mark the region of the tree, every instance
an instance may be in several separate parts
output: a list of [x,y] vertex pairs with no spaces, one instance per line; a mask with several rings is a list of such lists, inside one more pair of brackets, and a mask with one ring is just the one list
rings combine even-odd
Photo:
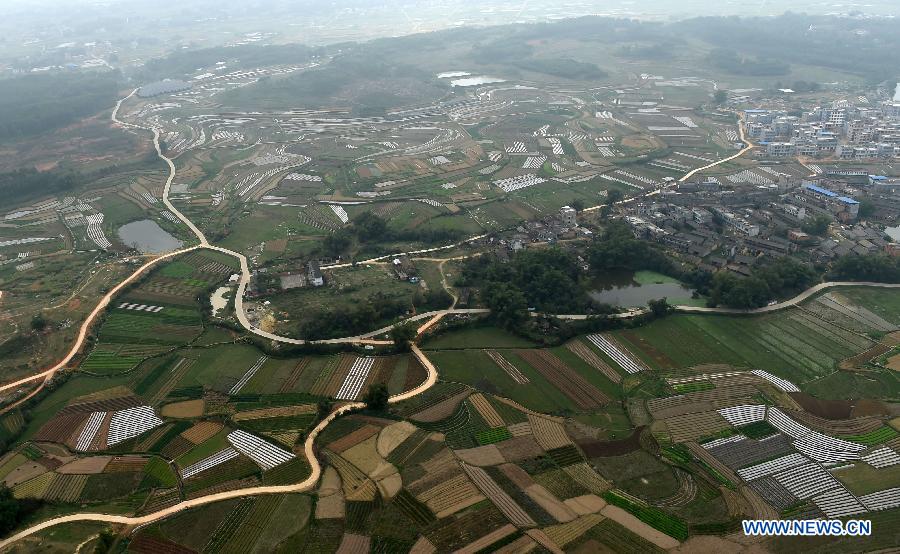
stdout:
[[45,317],[41,314],[36,314],[32,319],[30,325],[32,330],[36,332],[42,332],[47,328],[48,323]]
[[801,228],[804,232],[818,236],[825,236],[832,219],[824,215],[818,215],[812,218],[808,218],[801,224]]
[[376,383],[371,385],[364,396],[363,401],[371,411],[382,411],[386,409],[388,404],[389,395],[387,387],[384,383]]
[[4,485],[0,484],[0,536],[4,536],[10,531],[16,527],[20,516],[20,509],[18,501],[13,496],[9,488]]
[[715,91],[714,95],[714,99],[715,103],[720,105],[726,102],[728,98],[727,91],[719,89]]
[[416,329],[410,322],[405,323],[394,326],[390,331],[390,337],[397,349],[403,351],[408,351],[410,348],[410,342],[414,340],[416,336]]
[[524,295],[521,290],[507,283],[497,282],[490,282],[484,289],[482,295],[486,305],[491,311],[491,315],[499,325],[508,329],[515,328],[526,320],[528,306]]
[[332,401],[329,399],[321,399],[317,405],[317,420],[319,421],[323,420],[331,413],[333,405]]
[[663,317],[674,311],[667,301],[667,298],[663,298],[656,300],[651,299],[648,303],[649,308],[654,317],[659,318]]
[[94,550],[94,554],[105,554],[111,551],[117,535],[109,529],[106,529],[99,534]]
[[584,210],[586,206],[584,200],[580,199],[576,199],[571,203],[571,207],[574,209],[578,212],[580,212]]
[[860,201],[859,209],[858,213],[859,217],[864,218],[869,217],[874,214],[876,210],[876,206],[872,201],[867,199],[864,199]]

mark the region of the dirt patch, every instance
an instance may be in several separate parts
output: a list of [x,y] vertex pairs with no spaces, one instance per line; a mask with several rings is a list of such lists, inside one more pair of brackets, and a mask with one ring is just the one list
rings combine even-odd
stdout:
[[644,427],[638,427],[628,438],[612,441],[584,440],[576,442],[583,451],[588,458],[618,456],[630,453],[641,448],[640,441],[640,435]]
[[599,512],[606,506],[606,502],[599,496],[592,494],[588,494],[564,500],[563,503],[579,516]]
[[340,453],[364,441],[380,432],[380,428],[373,425],[366,425],[326,445],[329,450]]
[[95,456],[78,459],[57,469],[57,472],[61,474],[98,474],[103,472],[105,468],[112,458],[111,456]]
[[18,484],[22,483],[47,472],[47,469],[42,465],[36,462],[28,461],[19,466],[14,469],[3,479],[3,483],[7,486],[11,488]]
[[887,362],[886,366],[890,369],[897,371],[900,371],[900,354],[890,357]]
[[489,466],[501,464],[506,461],[495,444],[488,445],[456,451],[456,455],[463,461],[474,466]]
[[516,486],[523,490],[535,484],[535,483],[531,476],[521,468],[513,464],[504,464],[498,467]]
[[180,418],[191,418],[203,416],[205,405],[204,399],[197,399],[195,400],[190,400],[168,404],[162,407],[160,412],[163,417]]
[[[863,352],[840,361],[839,368],[843,370],[851,370],[863,367],[866,364],[874,358],[878,357],[890,351],[891,347],[879,343]],[[899,369],[893,367],[890,369]]]
[[535,484],[525,489],[525,493],[529,497],[555,519],[560,523],[564,523],[575,520],[578,515],[564,503],[562,502],[540,484]]
[[543,454],[543,450],[531,435],[527,435],[513,438],[496,444],[496,446],[505,460],[511,462],[515,462],[526,459],[534,458]]
[[883,416],[890,416],[894,415],[893,411],[881,401],[869,399],[858,399],[851,411],[851,418],[870,416],[878,417]]
[[633,345],[638,348],[657,364],[661,368],[675,368],[677,365],[673,360],[657,349],[648,341],[639,336],[638,334],[632,331],[622,332],[622,337]]
[[67,310],[73,312],[79,310],[79,309],[81,305],[81,300],[77,298],[75,298],[70,301],[67,305]]
[[345,504],[343,495],[339,493],[324,497],[320,497],[316,504],[315,515],[315,519],[334,519],[343,518],[345,514]]
[[796,402],[806,411],[814,415],[822,418],[835,420],[840,419],[848,419],[851,415],[853,405],[850,401],[842,400],[826,400],[813,397],[803,392],[788,394]]
[[414,421],[427,422],[436,422],[451,416],[456,410],[460,403],[471,394],[471,390],[465,390],[409,417]]
[[680,545],[679,541],[651,527],[617,506],[608,505],[602,509],[601,513],[605,516],[620,524],[641,537],[664,549],[669,549],[677,547]]
[[416,427],[407,422],[399,422],[386,427],[380,432],[377,443],[377,450],[379,455],[385,458],[416,431]]
[[223,427],[222,423],[212,422],[200,422],[181,433],[181,437],[189,441],[194,444],[199,444],[207,440],[220,431]]

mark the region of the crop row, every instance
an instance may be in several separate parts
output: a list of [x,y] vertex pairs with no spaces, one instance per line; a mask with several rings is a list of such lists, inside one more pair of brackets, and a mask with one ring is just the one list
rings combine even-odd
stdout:
[[664,511],[654,507],[639,504],[612,491],[607,491],[603,496],[606,501],[627,511],[648,525],[678,540],[683,541],[688,538],[688,527],[685,521]]

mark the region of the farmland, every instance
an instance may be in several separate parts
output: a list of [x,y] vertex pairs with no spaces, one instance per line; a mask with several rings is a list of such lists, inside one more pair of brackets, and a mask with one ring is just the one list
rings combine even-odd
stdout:
[[[192,86],[154,97],[136,92],[117,105],[107,132],[129,137],[122,146],[73,163],[103,170],[8,208],[0,228],[0,360],[5,377],[0,418],[0,480],[31,513],[19,528],[58,516],[100,512],[134,517],[113,548],[133,552],[331,552],[724,551],[741,518],[860,516],[892,525],[900,502],[897,350],[900,304],[892,288],[832,287],[806,297],[801,304],[750,315],[729,311],[728,287],[756,286],[759,271],[790,264],[764,250],[775,248],[814,267],[791,289],[789,276],[765,274],[772,298],[748,299],[760,307],[829,277],[839,255],[810,257],[801,240],[785,240],[801,224],[774,197],[816,174],[837,177],[846,164],[762,163],[743,148],[742,110],[772,96],[796,113],[866,99],[866,114],[873,115],[886,90],[849,74],[797,65],[778,77],[728,74],[709,66],[702,32],[667,46],[666,62],[644,58],[655,27],[623,20],[597,34],[586,20],[557,35],[555,24],[470,29],[313,49],[266,45],[275,35],[247,34],[246,43],[203,54],[183,47],[184,62],[127,60],[134,82],[157,70]],[[100,525],[29,536],[22,549],[91,549]],[[120,236],[122,226],[144,222],[186,249],[165,258]],[[897,216],[878,204],[876,224],[827,226],[810,250],[850,232],[871,238],[871,253],[887,250],[873,235]],[[717,208],[733,201],[740,218],[754,218],[779,240],[756,243]],[[782,87],[809,74],[834,85],[789,97]],[[624,275],[613,288],[639,297],[608,303],[588,292]],[[450,81],[455,73],[499,77],[472,87]],[[673,305],[719,305],[714,314],[653,301],[667,295]],[[783,540],[761,539],[754,549],[790,550]],[[690,207],[706,205],[716,217],[708,226]],[[866,546],[896,547],[891,531]],[[874,163],[866,169],[897,176],[887,164]],[[260,52],[287,49],[269,64]],[[416,320],[409,327],[385,327],[407,318]],[[689,187],[716,188],[690,197]],[[735,101],[740,85],[752,100]]]

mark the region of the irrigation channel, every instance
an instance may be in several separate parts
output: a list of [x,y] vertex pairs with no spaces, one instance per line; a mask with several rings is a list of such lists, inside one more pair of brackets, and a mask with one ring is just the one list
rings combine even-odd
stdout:
[[[57,364],[42,372],[0,386],[0,393],[41,379],[41,384],[22,399],[0,411],[4,413],[33,397],[79,353],[93,324],[113,298],[126,286],[148,270],[164,261],[198,249],[209,249],[234,257],[240,261],[241,274],[235,299],[235,311],[242,326],[250,332],[273,341],[295,344],[304,344],[311,341],[280,336],[254,327],[246,317],[243,307],[243,298],[251,277],[247,257],[237,252],[210,244],[202,231],[173,205],[168,196],[176,173],[175,164],[162,152],[159,129],[121,121],[118,117],[122,104],[137,93],[136,89],[117,102],[111,116],[113,123],[125,129],[151,132],[157,156],[166,163],[169,169],[162,196],[162,203],[197,237],[199,244],[165,254],[146,262],[102,297],[83,323],[70,350]],[[364,407],[364,403],[354,402],[341,405],[316,425],[304,441],[304,454],[310,467],[310,475],[302,482],[290,485],[252,487],[213,494],[185,501],[155,512],[141,516],[128,516],[97,513],[76,513],[50,519],[34,525],[0,541],[0,549],[45,529],[61,524],[87,521],[116,524],[134,527],[146,525],[192,508],[232,498],[268,494],[301,493],[313,489],[321,476],[322,468],[315,454],[314,445],[317,435],[335,419],[348,412]],[[739,310],[677,306],[677,312],[749,314],[771,312],[795,305],[822,290],[838,286],[869,286],[891,288],[900,288],[900,284],[835,282],[818,284],[790,300],[755,310]],[[416,396],[432,387],[438,381],[437,369],[416,345],[412,343],[411,351],[426,369],[427,375],[425,381],[413,389],[390,397],[388,403],[397,403]],[[429,320],[418,329],[420,335],[448,314],[489,313],[483,309],[459,309],[451,308],[421,314],[397,324],[425,319]],[[363,335],[318,341],[322,343],[370,344],[385,345],[392,342],[372,338],[390,330],[393,325]],[[629,318],[645,313],[645,308],[619,313],[616,317]],[[588,319],[590,314],[557,315],[560,319]],[[417,251],[410,254],[425,253],[452,247],[479,238],[475,238],[447,247]],[[753,146],[745,141],[748,146],[736,155],[711,165],[731,160],[750,150]],[[361,263],[374,263],[391,256],[384,256]],[[696,170],[684,176],[683,181],[694,174]]]

